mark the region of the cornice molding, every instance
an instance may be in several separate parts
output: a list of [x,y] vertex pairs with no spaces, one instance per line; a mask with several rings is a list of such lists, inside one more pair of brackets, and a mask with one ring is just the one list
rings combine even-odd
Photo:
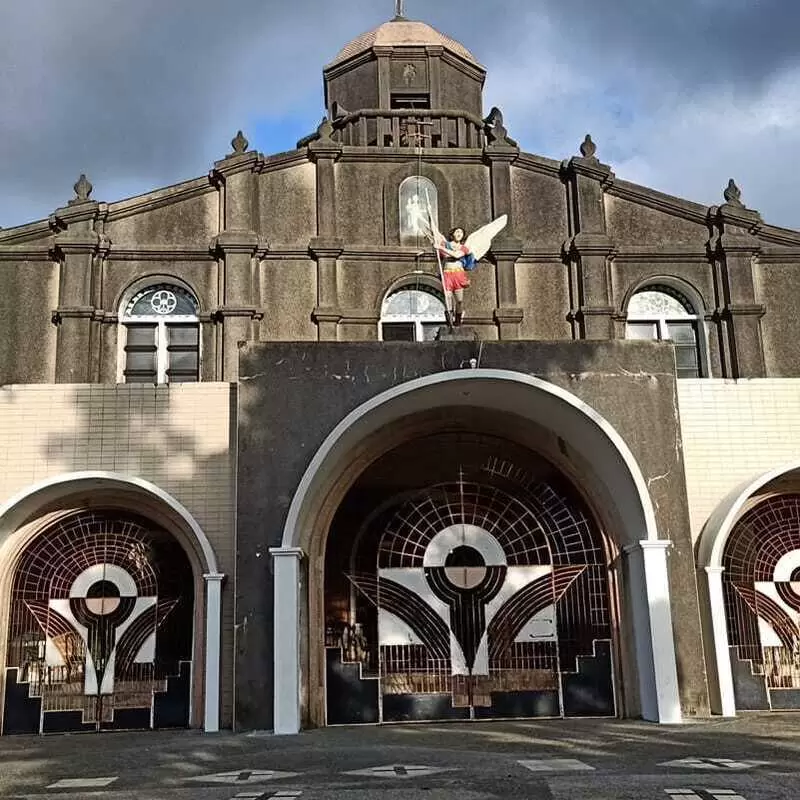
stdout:
[[610,237],[603,233],[596,233],[580,232],[564,243],[564,252],[580,256],[584,255],[591,256],[595,255],[609,257],[615,252],[615,244]]
[[338,258],[342,254],[344,247],[344,240],[339,238],[328,239],[319,237],[311,238],[309,243],[308,252],[312,258],[317,259],[323,258],[334,259]]
[[472,164],[485,166],[483,148],[425,148],[420,151],[410,147],[389,148],[365,147],[344,145],[339,160],[343,162],[365,162],[374,163],[383,162],[406,163],[413,162],[420,158],[429,164]]
[[550,250],[539,251],[523,249],[523,251],[516,263],[519,266],[534,266],[541,264],[556,263],[560,265],[565,265],[565,260],[563,252],[559,245]]
[[761,240],[767,242],[774,244],[785,245],[789,247],[800,247],[800,232],[768,225],[764,225],[759,230],[758,235]]
[[148,211],[209,194],[217,194],[217,190],[210,182],[208,177],[202,177],[143,195],[108,204],[107,221],[111,222]]
[[659,248],[631,245],[617,245],[610,256],[611,260],[628,263],[710,263],[711,259],[706,243],[695,245],[669,245]]
[[163,244],[147,245],[127,244],[117,245],[112,243],[106,256],[110,260],[131,261],[135,260],[152,261],[214,261],[216,257],[209,247],[200,247],[196,245],[169,245]]
[[605,189],[607,194],[682,218],[705,226],[709,226],[709,208],[635,184],[615,179]]
[[6,262],[21,261],[57,261],[54,252],[55,242],[54,237],[50,237],[46,243],[42,243],[37,246],[18,246],[12,249],[4,249],[0,246],[0,261]]
[[210,315],[211,320],[215,322],[222,322],[226,318],[244,318],[254,320],[259,320],[263,319],[265,313],[263,309],[253,306],[221,305],[211,310]]
[[767,264],[795,263],[800,262],[800,247],[788,247],[779,249],[769,248],[762,249],[757,255],[758,263]]
[[310,163],[308,156],[307,148],[297,149],[264,157],[260,162],[256,171],[259,175],[291,167]]
[[242,230],[227,230],[221,232],[211,240],[209,250],[216,255],[223,256],[230,254],[246,254],[252,257],[258,252],[268,252],[268,245],[255,232]]
[[47,237],[53,232],[51,225],[50,219],[40,220],[7,229],[0,228],[0,248],[18,243],[22,243]]
[[561,162],[524,152],[520,152],[518,157],[514,164],[515,168],[538,173],[557,178],[562,181],[562,175]]
[[219,181],[224,182],[227,177],[244,172],[257,172],[260,164],[263,160],[263,156],[254,150],[239,154],[231,155],[221,160],[214,162],[214,166],[209,173],[209,178],[212,183]]
[[563,162],[562,168],[566,176],[579,175],[587,177],[598,182],[604,187],[611,186],[615,180],[615,176],[610,166],[601,162],[596,157],[589,157],[575,156]]
[[502,307],[500,308],[496,308],[493,313],[493,320],[499,324],[520,324],[524,318],[524,309],[517,307]]

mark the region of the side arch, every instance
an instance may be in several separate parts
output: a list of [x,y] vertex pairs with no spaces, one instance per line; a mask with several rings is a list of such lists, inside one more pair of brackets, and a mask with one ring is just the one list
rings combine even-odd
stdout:
[[[297,732],[300,726],[300,699],[303,681],[316,679],[301,674],[300,622],[302,598],[287,604],[285,593],[287,586],[296,586],[302,576],[300,562],[305,553],[315,565],[328,530],[323,520],[354,478],[354,453],[361,451],[361,468],[365,462],[364,445],[380,431],[408,417],[436,408],[475,407],[521,417],[549,430],[589,464],[602,484],[604,498],[615,508],[618,543],[630,560],[630,596],[627,600],[632,612],[642,716],[665,723],[681,720],[671,616],[669,605],[666,560],[667,541],[659,539],[653,505],[641,469],[623,438],[607,420],[572,393],[541,379],[507,370],[473,369],[438,374],[413,380],[381,393],[351,412],[336,426],[313,457],[293,497],[283,530],[281,548],[275,548],[275,731],[281,733]],[[313,609],[318,580],[308,579],[309,603]]]
[[703,593],[701,607],[703,621],[707,663],[713,665],[709,676],[712,710],[724,716],[736,716],[736,707],[723,586],[723,559],[726,546],[735,524],[742,515],[751,499],[775,481],[792,476],[800,476],[800,459],[760,474],[738,484],[725,496],[712,513],[701,530],[697,545],[697,566]]
[[[71,503],[108,506],[137,511],[165,527],[183,547],[195,572],[196,586],[195,606],[203,611],[204,625],[199,625],[196,632],[197,646],[196,651],[203,659],[203,674],[197,685],[202,701],[202,712],[198,715],[206,732],[219,731],[221,628],[221,587],[225,576],[221,573],[213,546],[191,513],[177,500],[155,484],[137,477],[106,471],[84,471],[59,475],[26,487],[0,506],[0,601],[8,595],[13,569],[23,548],[50,522],[62,513],[53,509]],[[0,636],[0,662],[5,663],[5,639]]]

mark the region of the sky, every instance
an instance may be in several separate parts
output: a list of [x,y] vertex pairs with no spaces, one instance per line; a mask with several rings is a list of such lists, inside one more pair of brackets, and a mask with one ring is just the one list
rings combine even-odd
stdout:
[[[315,129],[323,114],[322,69],[346,42],[394,16],[393,0],[0,0],[0,228],[44,218],[74,195],[71,188],[82,171],[94,185],[93,199],[110,202],[202,175],[230,151],[230,139],[241,127],[253,148],[267,154],[293,149],[297,140]],[[742,201],[771,224],[800,229],[800,215],[792,153],[800,152],[800,4],[794,0],[573,0],[406,0],[406,16],[422,20],[464,44],[488,70],[484,107],[500,106],[508,132],[525,151],[560,160],[575,155],[586,133],[591,133],[600,157],[619,177],[703,204],[719,204],[729,177],[742,188]]]

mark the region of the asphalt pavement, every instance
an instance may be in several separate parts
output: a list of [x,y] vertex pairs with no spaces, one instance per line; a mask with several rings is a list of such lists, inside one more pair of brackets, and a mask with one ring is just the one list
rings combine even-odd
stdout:
[[800,714],[744,714],[733,720],[711,719],[671,727],[626,720],[582,720],[493,722],[329,728],[286,738],[264,733],[224,733],[209,735],[191,731],[59,735],[46,737],[7,737],[0,740],[0,797],[26,798],[57,797],[66,800],[256,800],[298,798],[302,800],[493,800],[499,798],[570,800],[800,800]]

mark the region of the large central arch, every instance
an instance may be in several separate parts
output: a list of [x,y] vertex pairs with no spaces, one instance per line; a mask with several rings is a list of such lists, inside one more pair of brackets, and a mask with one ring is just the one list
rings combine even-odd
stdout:
[[[471,369],[442,373],[413,380],[377,395],[348,414],[332,431],[312,459],[293,498],[284,527],[281,547],[273,549],[275,582],[275,733],[294,733],[299,731],[309,686],[320,686],[319,664],[309,643],[309,627],[318,619],[322,601],[321,555],[332,515],[347,489],[367,465],[404,438],[403,424],[419,415],[452,408],[473,408],[518,417],[547,430],[594,475],[599,503],[604,507],[615,540],[626,557],[626,599],[634,639],[639,705],[643,718],[668,724],[681,720],[666,563],[668,541],[659,539],[653,507],[642,472],[624,440],[609,422],[575,395],[544,380],[507,370]],[[310,566],[306,580],[303,575],[305,554]]]

